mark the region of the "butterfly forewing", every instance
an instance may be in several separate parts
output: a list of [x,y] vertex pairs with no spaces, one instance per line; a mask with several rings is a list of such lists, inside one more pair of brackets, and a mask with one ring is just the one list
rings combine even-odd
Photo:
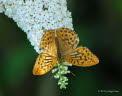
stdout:
[[33,74],[36,75],[42,75],[46,73],[52,69],[56,64],[57,60],[57,58],[49,55],[45,53],[43,53],[39,54],[39,55],[34,66],[33,70]]
[[[81,47],[76,48],[79,42],[79,39],[77,34],[71,30],[66,28],[59,28],[61,29],[53,30],[49,30],[45,32],[41,40],[40,48],[44,50],[43,51],[46,53],[41,53],[38,57],[34,66],[33,70],[33,74],[36,75],[42,75],[48,72],[49,71],[56,65],[57,59],[58,57],[58,61],[65,61],[74,65],[79,66],[91,66],[96,64],[100,61],[99,60],[88,48],[84,47],[81,46]],[[56,34],[55,32],[56,30]]]
[[65,59],[63,60],[74,65],[79,66],[91,66],[96,64],[100,61],[98,59],[88,48],[84,47],[80,46],[82,47],[75,48],[77,49],[72,50],[72,52],[65,55],[64,56],[63,58]]
[[62,54],[62,55],[67,54],[65,53],[72,51],[70,50],[75,49],[78,44],[79,40],[78,35],[74,32],[71,30],[67,28],[61,28],[56,30],[57,37],[59,44],[59,49]]
[[40,48],[44,50],[45,53],[47,53],[52,56],[57,56],[57,49],[55,41],[55,31],[53,30],[48,30],[47,32],[46,30],[41,40]]

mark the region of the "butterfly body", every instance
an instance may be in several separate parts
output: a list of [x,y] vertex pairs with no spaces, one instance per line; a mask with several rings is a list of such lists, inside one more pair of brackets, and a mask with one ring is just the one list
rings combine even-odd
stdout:
[[53,30],[49,30],[45,32],[41,40],[40,48],[45,51],[44,52],[44,53],[39,54],[39,55],[36,61],[35,65],[33,69],[33,74],[36,75],[42,75],[46,73],[52,69],[56,64],[58,62],[60,64],[64,61],[77,66],[89,66],[96,65],[99,61],[99,60],[88,48],[81,46],[77,48],[76,48],[79,42],[79,39],[77,34],[71,30],[67,28],[59,28],[61,29]]

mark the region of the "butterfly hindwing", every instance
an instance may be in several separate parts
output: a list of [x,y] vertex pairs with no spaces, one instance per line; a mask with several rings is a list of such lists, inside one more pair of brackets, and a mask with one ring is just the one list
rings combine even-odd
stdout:
[[63,58],[65,59],[63,60],[74,65],[79,66],[91,66],[96,64],[100,61],[98,59],[88,48],[84,47],[80,46],[82,47],[75,48],[77,49],[72,50],[72,52],[65,55],[64,56]]
[[63,55],[67,53],[68,52],[69,52],[73,49],[75,49],[79,42],[79,39],[77,34],[71,30],[67,28],[59,28],[61,29],[57,29],[56,32],[57,37],[59,44],[59,49],[62,54]]
[[36,75],[42,75],[46,73],[52,69],[56,64],[57,60],[57,58],[49,55],[45,53],[40,53],[42,54],[38,54],[40,55],[38,56],[35,64],[33,70],[33,74]]
[[67,28],[59,28],[61,29],[53,30],[49,30],[45,31],[44,35],[42,37],[40,47],[40,48],[45,52],[38,55],[40,56],[38,56],[35,64],[33,70],[33,74],[36,75],[42,75],[46,73],[52,69],[56,64],[57,60],[63,62],[61,61],[65,61],[74,65],[79,66],[91,66],[96,64],[100,61],[99,60],[88,48],[84,47],[81,46],[81,47],[76,48],[79,42],[79,39],[77,34],[71,30]]
[[40,49],[43,49],[45,53],[47,53],[51,55],[52,56],[57,56],[57,49],[55,41],[55,31],[53,30],[48,30],[47,32],[46,30],[41,40]]

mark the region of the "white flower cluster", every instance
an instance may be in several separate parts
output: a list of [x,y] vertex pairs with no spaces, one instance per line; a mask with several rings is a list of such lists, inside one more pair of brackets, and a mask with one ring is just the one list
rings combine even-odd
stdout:
[[40,43],[42,35],[43,35],[43,31],[51,29],[56,29],[64,27],[74,30],[73,29],[71,14],[72,13],[67,10],[66,1],[66,0],[0,0],[0,13],[5,13],[8,17],[12,18],[23,31],[26,32],[28,38],[31,43],[32,46],[34,46],[34,50],[35,48],[36,52],[41,53],[40,49],[39,48]]
[[65,76],[63,76],[71,72],[68,70],[68,66],[72,66],[72,64],[68,64],[67,62],[63,62],[62,64],[57,64],[56,68],[52,69],[52,73],[55,73],[54,77],[57,79],[59,79],[58,84],[59,85],[60,85],[61,90],[62,88],[66,88],[66,85],[68,85],[68,78]]
[[[41,38],[45,30],[56,29],[58,29],[64,27],[73,30],[73,29],[71,14],[72,13],[67,10],[66,0],[0,0],[0,13],[4,13],[6,15],[10,18],[12,18],[23,31],[26,32],[27,36],[27,37],[36,51],[36,52],[41,53],[42,50],[39,49],[39,45],[41,44]],[[70,73],[70,71],[68,71],[68,66],[71,66],[71,64],[62,63],[61,65],[59,64],[51,71],[56,74],[53,76],[57,79],[59,79],[58,84],[59,86],[60,84],[60,88],[66,88],[66,86],[68,83],[68,78],[63,75],[67,75],[65,74]]]

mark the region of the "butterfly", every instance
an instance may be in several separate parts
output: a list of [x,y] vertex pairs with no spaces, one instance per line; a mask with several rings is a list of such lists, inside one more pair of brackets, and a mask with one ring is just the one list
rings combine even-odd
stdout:
[[63,62],[67,62],[74,65],[79,66],[90,66],[95,65],[99,63],[99,61],[98,57],[93,54],[88,48],[82,46],[78,47],[77,46],[79,42],[79,39],[77,34],[73,31],[67,28],[59,28],[61,29],[53,30],[49,30],[45,31],[41,39],[41,43],[39,47],[44,51],[44,53],[40,53],[36,60],[33,70],[33,74],[36,75],[42,75],[46,73],[52,69],[56,65],[57,61],[60,65]]

